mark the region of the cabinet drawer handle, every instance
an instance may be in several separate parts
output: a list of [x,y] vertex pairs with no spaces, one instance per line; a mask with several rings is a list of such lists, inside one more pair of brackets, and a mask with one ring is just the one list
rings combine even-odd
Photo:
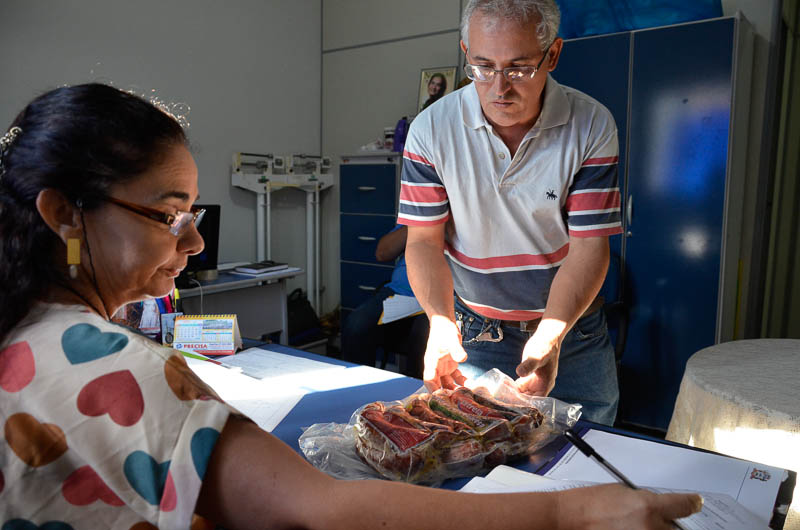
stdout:
[[366,236],[358,236],[358,239],[362,241],[375,241],[376,239],[376,237]]
[[359,186],[357,189],[360,191],[375,191],[377,188],[373,186]]
[[371,286],[359,285],[358,288],[365,291],[375,291],[378,289],[375,287]]
[[633,211],[633,197],[631,193],[628,197],[626,212],[626,216],[627,226],[629,229],[632,225]]

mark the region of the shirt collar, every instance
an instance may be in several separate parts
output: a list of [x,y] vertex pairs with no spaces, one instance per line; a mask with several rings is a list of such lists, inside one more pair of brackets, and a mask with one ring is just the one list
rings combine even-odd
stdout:
[[[543,129],[564,125],[568,122],[570,113],[569,101],[562,87],[548,74],[547,81],[545,86],[543,107],[537,122],[538,128]],[[483,113],[477,91],[473,82],[469,86],[465,87],[461,105],[463,122],[468,127],[474,129],[482,127],[492,128]]]

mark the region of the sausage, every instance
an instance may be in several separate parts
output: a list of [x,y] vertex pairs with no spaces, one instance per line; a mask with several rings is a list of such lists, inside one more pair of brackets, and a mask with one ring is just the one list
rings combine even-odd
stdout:
[[425,422],[436,423],[447,426],[455,432],[463,432],[467,431],[474,432],[474,430],[465,423],[452,419],[431,409],[428,402],[418,397],[411,400],[407,406],[407,409],[412,416],[416,417]]
[[405,405],[376,403],[367,404],[357,413],[355,421],[356,451],[365,462],[387,478],[416,483],[433,483],[444,478],[475,475],[483,468],[489,468],[526,454],[546,441],[551,434],[548,428],[537,429],[543,422],[544,416],[536,408],[510,405],[499,401],[479,391],[475,393],[465,387],[454,390],[440,389],[431,394],[420,394],[407,400]]

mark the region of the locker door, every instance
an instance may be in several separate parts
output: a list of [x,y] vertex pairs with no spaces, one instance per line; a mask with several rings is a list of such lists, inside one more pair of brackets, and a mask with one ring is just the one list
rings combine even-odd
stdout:
[[687,359],[698,350],[714,343],[720,268],[732,86],[732,65],[735,19],[718,19],[710,21],[634,32],[628,188],[626,250],[626,298],[631,304],[631,317],[626,350],[622,362],[622,389],[620,419],[666,430]]
[[[592,97],[607,107],[614,117],[618,130],[619,146],[619,181],[623,212],[625,204],[625,173],[628,101],[630,45],[631,32],[569,40],[565,41],[558,66],[552,75],[560,84],[574,88]],[[609,238],[611,258],[605,282],[600,293],[608,303],[618,301],[622,298],[621,288],[624,263],[623,237],[617,236]],[[609,328],[613,342],[617,342],[618,324],[613,315],[609,315]]]

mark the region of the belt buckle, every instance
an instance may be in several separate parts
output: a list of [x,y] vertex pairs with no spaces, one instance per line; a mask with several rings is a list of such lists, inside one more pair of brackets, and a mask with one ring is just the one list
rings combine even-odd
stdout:
[[519,326],[520,331],[525,332],[529,331],[528,330],[528,325],[530,321],[520,321]]

